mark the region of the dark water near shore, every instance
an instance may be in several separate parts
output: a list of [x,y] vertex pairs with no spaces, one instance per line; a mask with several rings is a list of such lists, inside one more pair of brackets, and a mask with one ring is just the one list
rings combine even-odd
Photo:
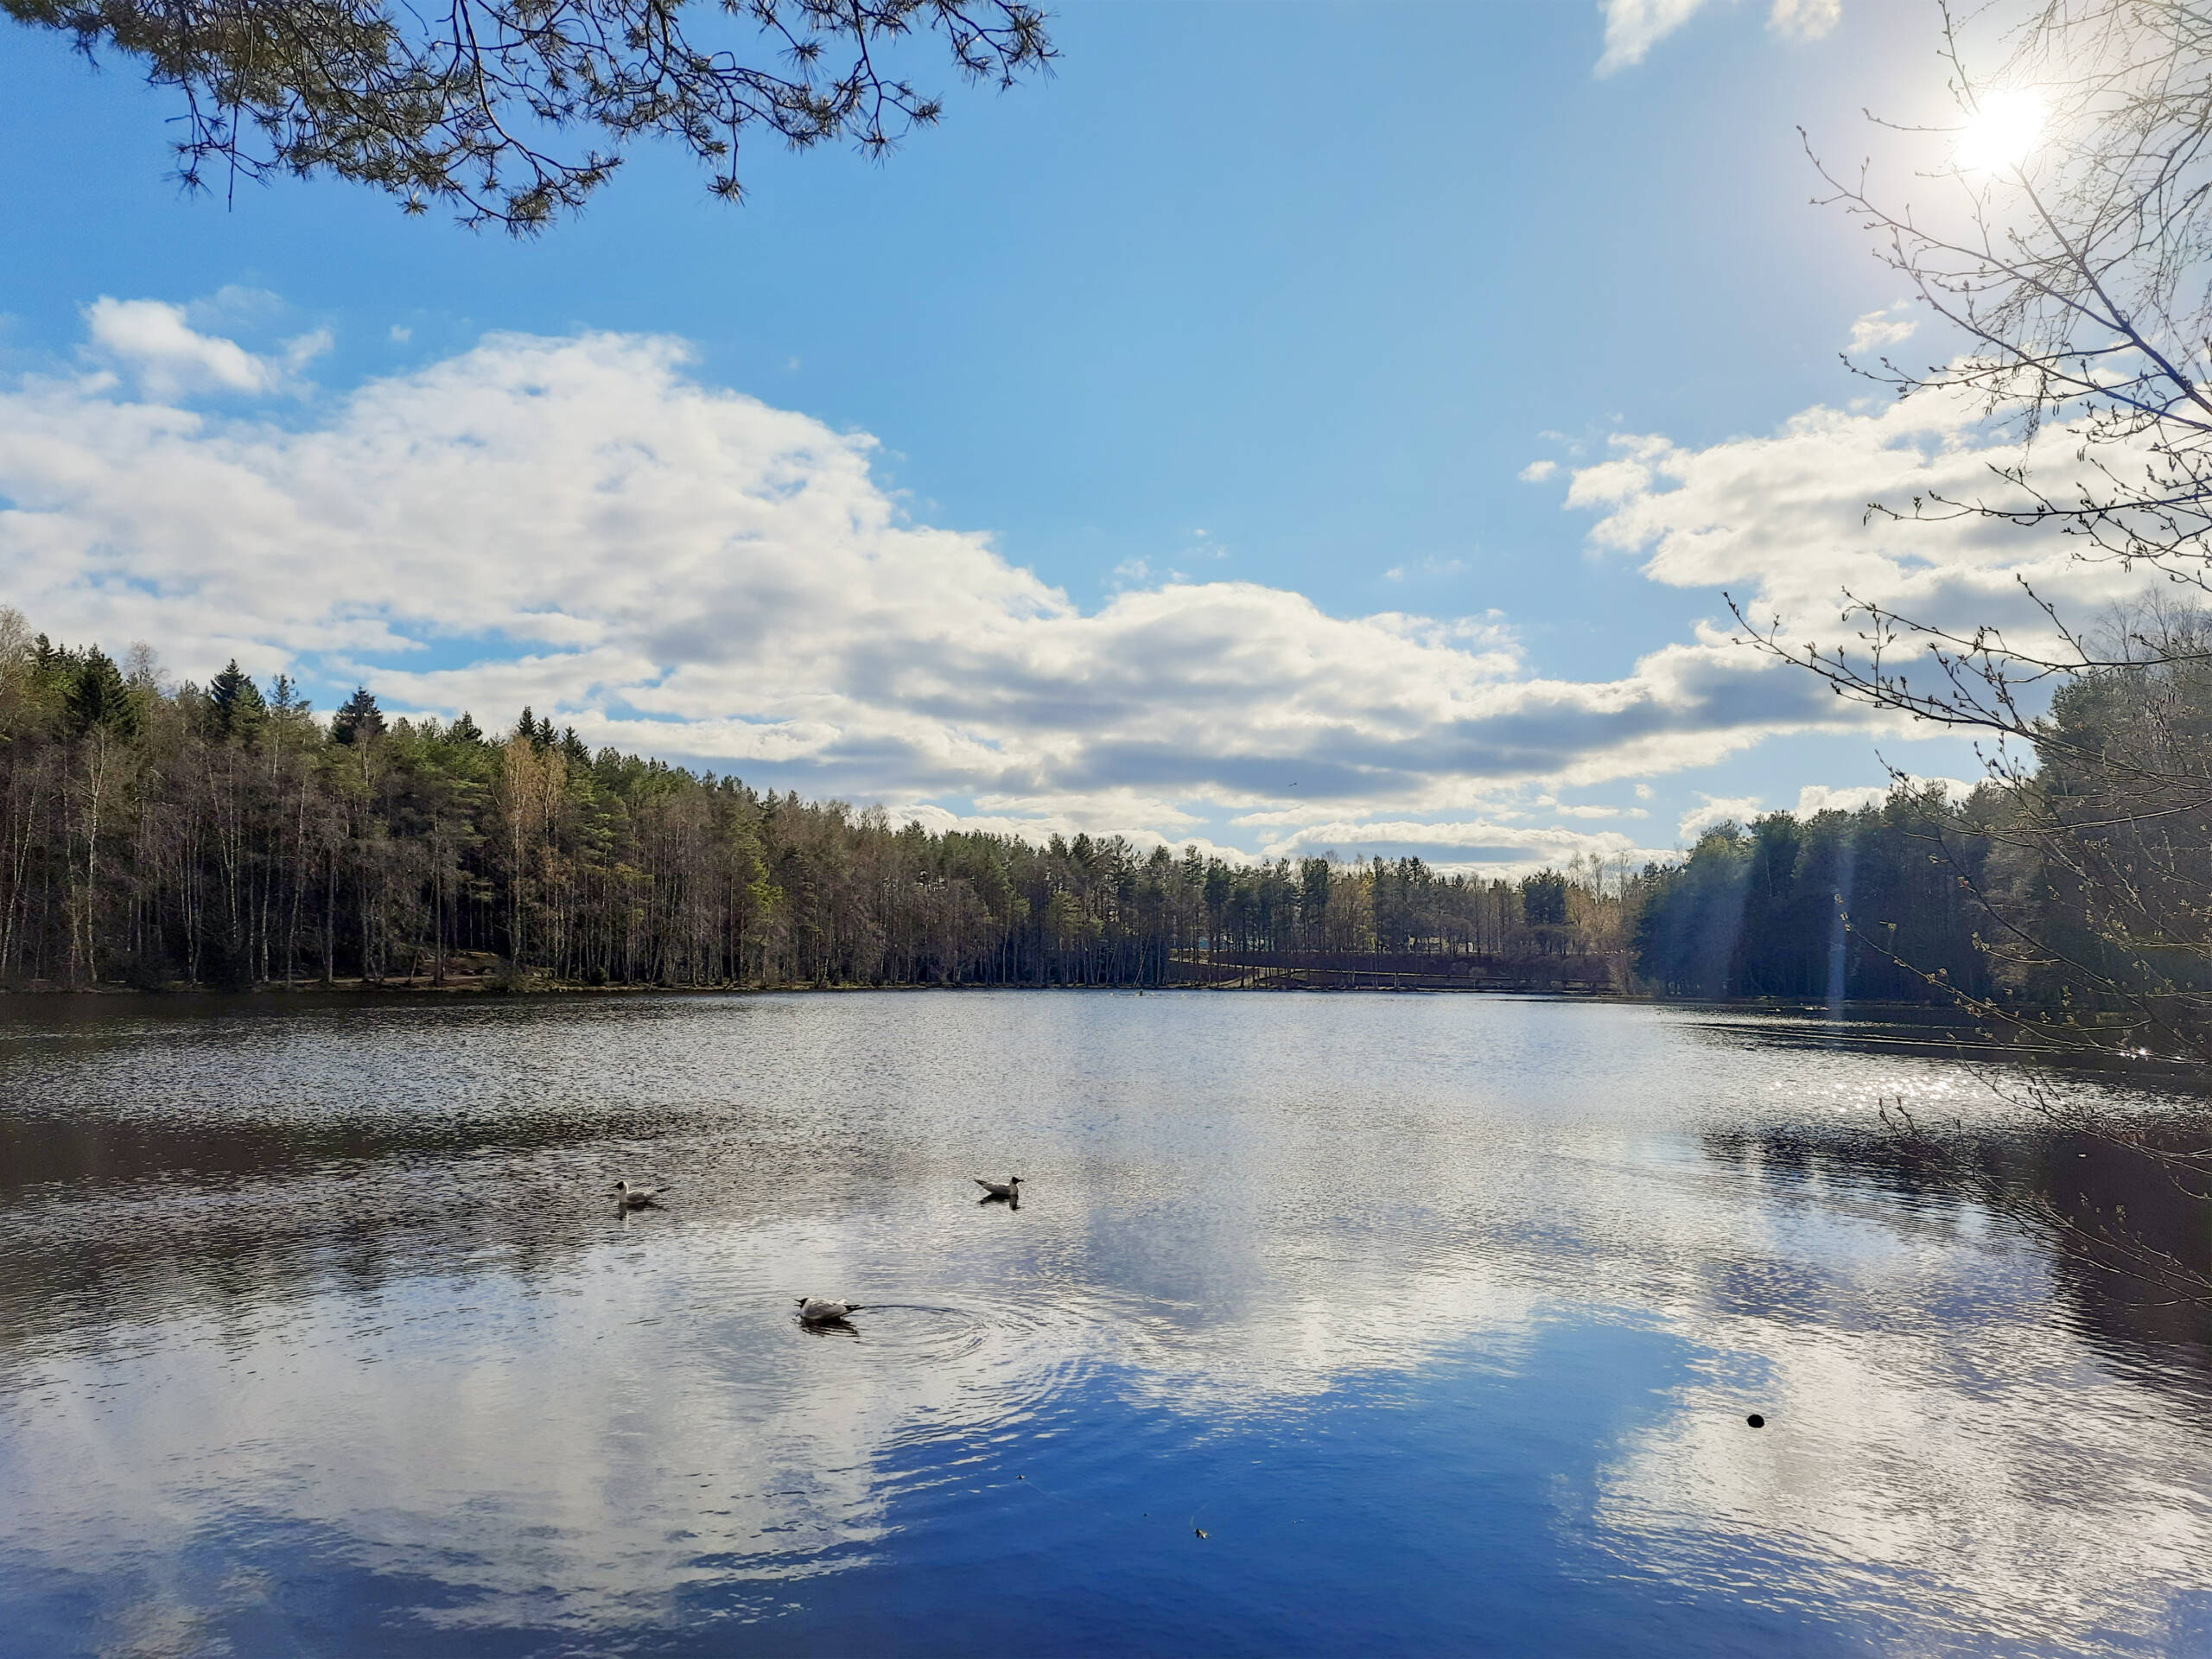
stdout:
[[[417,1003],[17,1001],[0,1009],[0,1654],[1130,1653],[2212,1653],[2212,1322],[1999,1209],[1936,1184],[1879,1129],[1875,1101],[1904,1094],[1929,1120],[1963,1118],[2004,1179],[2065,1208],[2118,1205],[2166,1245],[2212,1253],[2212,1222],[2117,1153],[2047,1135],[1942,1054],[1859,1050],[1785,1020],[1484,998],[1005,994]],[[809,1291],[868,1304],[847,1332],[801,1330],[791,1301]],[[605,1192],[617,1175],[677,1183],[664,1208],[619,1217]],[[977,1204],[970,1174],[1026,1176],[1021,1208]]]

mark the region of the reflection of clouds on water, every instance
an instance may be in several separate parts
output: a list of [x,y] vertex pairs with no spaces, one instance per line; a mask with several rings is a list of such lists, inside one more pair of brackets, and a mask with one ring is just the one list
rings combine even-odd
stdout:
[[[448,1625],[594,1624],[663,1617],[689,1584],[750,1578],[774,1583],[853,1563],[881,1535],[888,1490],[878,1467],[918,1423],[935,1421],[956,1434],[1020,1421],[1027,1363],[1010,1368],[989,1342],[935,1367],[873,1363],[868,1332],[826,1355],[779,1309],[715,1310],[710,1284],[601,1256],[580,1264],[558,1297],[518,1297],[513,1283],[397,1283],[367,1306],[333,1295],[292,1308],[282,1324],[248,1333],[194,1320],[163,1332],[156,1353],[104,1366],[60,1365],[38,1395],[9,1401],[10,1486],[43,1494],[38,1510],[0,1510],[0,1553],[42,1554],[74,1573],[127,1573],[150,1559],[239,1543],[270,1513],[326,1538],[360,1568],[448,1587],[457,1604],[425,1615]],[[782,1269],[805,1258],[772,1235],[749,1242]]]
[[[371,1577],[409,1618],[456,1631],[667,1624],[713,1598],[722,1617],[769,1616],[817,1577],[899,1561],[994,1497],[1009,1447],[1101,1469],[1343,1410],[1408,1376],[1476,1371],[1541,1395],[1549,1332],[1600,1325],[1662,1333],[1687,1372],[1610,1383],[1656,1406],[1583,1450],[1597,1541],[1634,1570],[1761,1596],[1736,1569],[1745,1551],[1782,1552],[1789,1569],[1771,1592],[1833,1606],[1891,1605],[1903,1624],[2091,1649],[2109,1631],[2151,1630],[2174,1595],[2212,1589],[2212,1446],[2187,1396],[2118,1381],[2102,1348],[2056,1314],[2047,1262],[1982,1210],[1884,1166],[1866,1127],[1872,1095],[1949,1086],[1930,1060],[1748,1046],[1643,1011],[1421,1001],[883,999],[779,1004],[741,1020],[662,1004],[640,1033],[675,1059],[555,1029],[524,1070],[526,1106],[442,1141],[420,1132],[425,1106],[499,1074],[501,1018],[462,1021],[466,1065],[415,1031],[406,1107],[359,1113],[365,1151],[332,1147],[328,1110],[259,1108],[270,1140],[223,1140],[211,1173],[184,1155],[208,1128],[165,1096],[173,1140],[111,1174],[22,1174],[0,1236],[0,1479],[38,1502],[0,1510],[0,1584],[28,1573],[104,1588],[119,1642],[149,1652],[206,1645],[192,1608],[253,1601],[256,1574]],[[617,1161],[680,1182],[667,1210],[617,1218],[592,1185]],[[1020,1211],[976,1211],[966,1183],[978,1146],[1031,1177]],[[863,1302],[851,1338],[812,1338],[791,1318],[802,1292]],[[461,1173],[474,1198],[464,1212],[424,1214],[418,1185]],[[200,1045],[194,1087],[220,1096],[222,1046]],[[1009,1071],[979,1040],[1012,1029],[1027,1062]],[[555,1073],[575,1104],[549,1115],[537,1103]],[[1096,1018],[1147,1022],[1117,1040]],[[355,1090],[364,1072],[314,1060]]]
[[[2201,1427],[2142,1412],[2140,1401],[2060,1338],[2042,1342],[2030,1320],[1947,1326],[1940,1344],[1883,1333],[1802,1332],[1731,1319],[1709,1308],[1685,1314],[1701,1339],[1758,1362],[1764,1381],[1751,1397],[1772,1414],[1764,1432],[1745,1428],[1743,1385],[1717,1380],[1684,1390],[1675,1410],[1632,1436],[1605,1471],[1599,1516],[1625,1557],[1694,1578],[1738,1548],[1789,1548],[1801,1573],[1826,1579],[1817,1592],[1844,1604],[1907,1602],[1916,1618],[1986,1643],[2104,1651],[2114,1633],[2156,1643],[2174,1635],[2172,1592],[2203,1593],[2212,1558],[2212,1491],[2206,1486],[2207,1439]],[[1795,1573],[1764,1593],[1802,1601],[1814,1587]]]

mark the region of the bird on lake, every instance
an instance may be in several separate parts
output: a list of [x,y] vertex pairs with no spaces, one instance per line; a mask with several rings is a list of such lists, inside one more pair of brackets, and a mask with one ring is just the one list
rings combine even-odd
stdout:
[[1018,1188],[1022,1183],[1022,1177],[1011,1176],[1007,1182],[1001,1184],[978,1178],[972,1178],[978,1185],[983,1187],[990,1198],[1012,1201],[1019,1198]]
[[656,1205],[660,1195],[671,1189],[668,1186],[654,1187],[645,1186],[632,1187],[625,1180],[619,1180],[613,1185],[618,1202],[622,1208],[633,1209]]
[[799,1318],[803,1324],[817,1325],[841,1322],[849,1314],[861,1310],[861,1305],[839,1300],[805,1296],[796,1298],[800,1308]]

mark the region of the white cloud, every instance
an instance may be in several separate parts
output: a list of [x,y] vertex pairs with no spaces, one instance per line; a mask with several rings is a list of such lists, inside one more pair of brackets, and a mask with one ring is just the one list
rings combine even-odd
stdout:
[[104,296],[85,308],[92,347],[133,370],[148,396],[161,399],[206,390],[259,395],[276,389],[283,383],[283,368],[238,346],[232,340],[199,333],[188,324],[183,307],[150,300],[120,301]]
[[1706,0],[1604,0],[1604,52],[1595,71],[1600,77],[1642,62],[1652,46],[1680,28],[1705,6]]
[[[918,803],[958,798],[992,820],[1168,834],[1225,815],[1294,804],[1348,823],[1464,814],[1518,784],[1578,787],[1716,761],[1777,733],[1866,725],[1805,677],[1770,670],[1713,626],[1596,683],[1532,676],[1501,617],[1330,616],[1300,594],[1250,582],[1166,580],[1084,609],[976,535],[913,523],[870,474],[873,441],[696,381],[680,344],[637,336],[492,337],[465,354],[369,383],[291,427],[182,409],[152,394],[156,378],[264,390],[287,373],[153,302],[105,302],[90,312],[104,349],[149,365],[136,399],[107,378],[24,378],[0,389],[0,592],[62,638],[158,638],[182,672],[203,677],[232,655],[264,674],[283,667],[373,684],[391,705],[505,721],[524,702],[607,742],[822,793]],[[1607,545],[1656,539],[1661,580],[1688,569],[1677,516],[1708,506],[1697,480],[1714,461],[1648,438],[1573,479]],[[1764,569],[1796,550],[1786,539],[1720,563]],[[1495,846],[1535,847],[1522,829]]]
[[[1597,548],[1643,556],[1643,574],[1673,586],[1731,590],[1761,623],[1779,616],[1789,638],[1848,644],[1853,632],[1837,622],[1844,591],[1883,601],[1922,620],[1969,629],[1983,622],[2006,627],[2017,642],[2047,636],[2047,623],[2022,591],[2021,580],[2082,618],[2145,591],[2145,577],[2075,558],[2069,538],[1967,515],[1946,522],[1899,521],[1866,510],[1870,500],[1910,513],[1914,499],[1941,496],[1956,501],[2003,499],[1997,469],[2022,461],[2020,447],[1988,426],[1969,398],[1921,393],[1865,411],[1810,408],[1768,436],[1732,438],[1697,450],[1649,435],[1615,435],[1607,459],[1574,471],[1567,501],[1599,514],[1590,537]],[[2064,433],[2048,433],[2034,460],[2046,490],[2064,499],[2073,463]]]
[[1878,804],[1891,793],[1889,785],[1839,787],[1812,784],[1801,789],[1795,812],[1802,819],[1826,810],[1853,812],[1865,806]]
[[1589,832],[1563,827],[1509,823],[1492,817],[1454,822],[1332,819],[1306,823],[1263,848],[1268,858],[1310,856],[1332,850],[1352,858],[1416,856],[1447,873],[1463,870],[1491,875],[1510,875],[1565,863],[1578,856],[1639,861],[1669,856],[1666,850],[1639,848],[1630,836],[1613,830]]
[[[1595,72],[1601,77],[1642,62],[1652,48],[1707,8],[1707,0],[1602,0],[1604,51]],[[1840,20],[1840,0],[1773,0],[1766,19],[1769,31],[1781,39],[1811,41],[1825,37]]]
[[1811,41],[1825,37],[1840,22],[1841,0],[1773,0],[1767,22],[1770,31],[1784,39]]
[[[1892,785],[1838,787],[1815,784],[1802,787],[1795,811],[1799,817],[1806,817],[1824,810],[1855,811],[1866,805],[1878,805],[1891,794]],[[1914,787],[1938,786],[1955,803],[1972,794],[1977,785],[1974,781],[1944,777],[1917,777],[1910,780]]]
[[280,362],[286,375],[296,375],[315,359],[327,353],[334,346],[334,338],[328,327],[319,327],[306,334],[284,341]]
[[1875,354],[1912,336],[1917,331],[1918,321],[1910,315],[1910,302],[1904,302],[1860,316],[1855,321],[1847,350],[1854,358]]
[[1764,811],[1761,800],[1755,797],[1719,798],[1700,794],[1702,804],[1684,814],[1678,825],[1678,834],[1685,842],[1691,842],[1711,827],[1731,821],[1745,825]]
[[1520,470],[1516,476],[1522,481],[1534,483],[1544,481],[1554,474],[1558,469],[1558,462],[1548,459],[1533,461]]

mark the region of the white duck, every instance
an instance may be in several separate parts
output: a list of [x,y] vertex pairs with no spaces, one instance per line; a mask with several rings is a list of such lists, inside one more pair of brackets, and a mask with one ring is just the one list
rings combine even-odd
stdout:
[[626,1209],[636,1209],[655,1205],[660,1195],[671,1189],[668,1186],[655,1187],[645,1186],[632,1187],[625,1180],[619,1180],[613,1185],[619,1205]]
[[978,1178],[972,1178],[977,1185],[984,1188],[990,1197],[1012,1200],[1019,1198],[1018,1188],[1022,1183],[1022,1177],[1011,1176],[1007,1182],[1001,1184]]
[[842,1321],[849,1314],[861,1310],[861,1306],[847,1301],[806,1296],[796,1298],[800,1308],[799,1317],[803,1324],[812,1325],[826,1324]]

